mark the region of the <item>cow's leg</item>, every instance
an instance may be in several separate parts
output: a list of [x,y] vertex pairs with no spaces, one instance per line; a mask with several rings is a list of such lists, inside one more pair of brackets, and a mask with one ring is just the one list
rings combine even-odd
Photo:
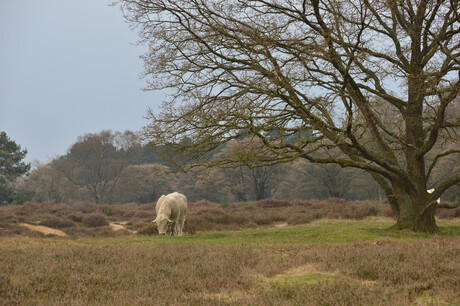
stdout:
[[174,222],[172,225],[172,227],[173,235],[176,236],[178,235],[177,226],[177,222]]
[[183,219],[178,222],[179,228],[179,236],[182,236],[183,234],[183,229],[185,221],[185,218]]
[[167,235],[174,235],[174,224],[169,224],[167,230]]
[[178,221],[176,227],[176,232],[177,234],[175,235],[180,236],[181,236],[181,223],[182,222]]

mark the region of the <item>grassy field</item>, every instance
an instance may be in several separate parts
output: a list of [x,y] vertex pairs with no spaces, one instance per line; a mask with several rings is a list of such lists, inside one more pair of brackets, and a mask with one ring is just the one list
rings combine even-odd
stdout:
[[439,220],[441,233],[433,236],[405,231],[386,230],[395,221],[382,217],[369,217],[362,220],[323,219],[300,225],[273,224],[251,229],[198,232],[181,237],[136,235],[91,238],[51,237],[15,235],[0,237],[0,305],[57,304],[86,305],[262,305],[460,305],[460,220]]

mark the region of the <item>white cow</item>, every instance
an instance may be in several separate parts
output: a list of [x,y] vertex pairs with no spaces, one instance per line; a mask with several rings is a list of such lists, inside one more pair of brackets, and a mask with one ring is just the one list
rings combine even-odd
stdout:
[[157,224],[159,233],[161,235],[171,234],[175,236],[182,236],[185,220],[187,209],[187,198],[182,194],[176,192],[166,195],[162,195],[157,202],[156,206],[156,210],[157,218],[151,222]]
[[[428,193],[431,194],[436,190],[434,189],[431,189],[427,190]],[[436,204],[440,204],[441,201],[439,197],[436,202],[438,203]]]

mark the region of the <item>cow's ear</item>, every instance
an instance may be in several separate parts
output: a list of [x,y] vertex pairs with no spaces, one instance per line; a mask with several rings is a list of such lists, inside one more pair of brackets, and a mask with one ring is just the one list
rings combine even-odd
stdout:
[[156,223],[157,222],[156,218],[155,220],[151,221],[152,223]]
[[169,219],[168,218],[167,223],[173,223],[173,221]]

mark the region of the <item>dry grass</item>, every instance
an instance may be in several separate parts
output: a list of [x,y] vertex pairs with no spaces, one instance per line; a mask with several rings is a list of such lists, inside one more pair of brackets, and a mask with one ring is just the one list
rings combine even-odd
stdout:
[[[328,201],[291,202],[268,200],[256,202],[219,205],[204,201],[190,203],[185,237],[159,236],[151,222],[155,205],[126,204],[113,206],[82,203],[70,205],[47,203],[0,207],[0,305],[62,304],[83,305],[123,305],[128,304],[157,305],[460,305],[460,224],[458,220],[440,221],[441,233],[431,237],[422,233],[384,230],[392,224],[388,207],[380,203],[368,202],[346,202],[335,198]],[[28,229],[39,229],[41,223],[57,228],[46,230],[66,233],[68,237],[54,237]],[[94,223],[84,225],[89,216],[100,216]],[[449,219],[453,215],[443,215]]]
[[221,245],[207,245],[200,243],[181,243],[181,239],[168,240],[163,243],[147,238],[141,241],[122,238],[79,240],[40,238],[12,237],[0,240],[0,305],[55,304],[122,305],[128,303],[132,304],[179,305],[365,305],[460,304],[460,293],[458,289],[460,282],[460,238],[432,238],[408,242],[383,241],[378,243],[357,241],[347,245],[310,247],[306,246],[273,245],[257,246],[245,244]]

